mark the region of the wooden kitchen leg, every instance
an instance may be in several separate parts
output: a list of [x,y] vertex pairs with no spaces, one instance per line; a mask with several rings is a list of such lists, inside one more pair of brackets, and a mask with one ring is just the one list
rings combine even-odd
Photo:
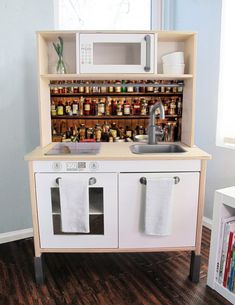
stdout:
[[201,255],[196,255],[194,251],[191,252],[191,257],[190,270],[189,279],[194,283],[198,283],[200,278],[200,271],[201,259]]
[[44,280],[43,263],[43,256],[42,254],[38,257],[34,257],[34,263],[35,275],[36,283],[39,284],[44,284]]

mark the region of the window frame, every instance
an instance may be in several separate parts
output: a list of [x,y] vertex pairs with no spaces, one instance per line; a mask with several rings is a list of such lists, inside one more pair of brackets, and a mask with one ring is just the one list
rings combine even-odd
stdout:
[[[150,30],[161,30],[166,27],[168,29],[167,27],[169,27],[169,23],[173,23],[170,20],[169,15],[171,15],[172,9],[171,9],[173,0],[151,0],[150,24]],[[59,26],[59,18],[58,20],[59,14],[59,2],[58,0],[54,0],[54,28],[58,30],[62,30]],[[166,21],[169,22],[167,26],[165,25]],[[166,11],[168,11],[167,15]],[[152,13],[155,12],[157,13]]]

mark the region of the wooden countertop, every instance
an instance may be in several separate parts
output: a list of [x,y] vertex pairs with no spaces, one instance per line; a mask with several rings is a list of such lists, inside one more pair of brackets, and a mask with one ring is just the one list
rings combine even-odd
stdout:
[[83,154],[79,155],[45,155],[45,153],[53,147],[57,143],[52,143],[44,147],[38,147],[34,150],[25,156],[25,160],[30,161],[34,161],[39,160],[43,161],[60,160],[127,160],[189,160],[206,160],[211,159],[211,155],[207,153],[195,146],[193,147],[189,147],[179,143],[187,152],[181,153],[171,153],[139,154],[134,154],[130,151],[129,147],[134,144],[140,144],[136,142],[116,143],[101,143],[101,147],[100,152],[96,155],[87,155]]

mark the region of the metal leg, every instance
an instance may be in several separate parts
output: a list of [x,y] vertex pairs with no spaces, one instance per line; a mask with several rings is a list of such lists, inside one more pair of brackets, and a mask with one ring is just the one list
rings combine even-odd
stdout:
[[34,257],[34,263],[35,275],[36,283],[39,284],[43,284],[44,282],[43,264],[43,259],[42,255],[39,257]]
[[201,255],[195,255],[195,252],[193,251],[191,252],[191,256],[190,271],[189,278],[193,283],[197,283],[199,282],[200,274],[201,257]]

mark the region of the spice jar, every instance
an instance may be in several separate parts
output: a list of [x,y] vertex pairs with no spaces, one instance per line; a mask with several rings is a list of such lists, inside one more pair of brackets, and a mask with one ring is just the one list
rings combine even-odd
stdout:
[[124,115],[130,115],[131,111],[130,112],[131,108],[130,103],[128,100],[128,98],[124,103],[123,107],[124,109],[123,108]]
[[139,99],[135,99],[134,101],[133,110],[133,114],[135,115],[139,115],[140,113],[140,103]]
[[117,108],[116,113],[118,116],[122,116],[123,114],[123,105],[120,99],[117,103]]
[[147,82],[148,86],[146,87],[146,91],[149,92],[153,92],[154,90],[153,85],[152,87],[153,82],[151,81],[149,81]]
[[117,80],[115,83],[115,91],[116,93],[120,93],[121,91],[121,82]]
[[71,115],[72,114],[71,105],[69,101],[67,101],[65,105],[65,114],[67,115]]
[[105,115],[107,116],[111,115],[112,110],[111,107],[112,109],[111,104],[111,98],[109,97],[107,97],[105,103]]
[[112,115],[116,115],[117,113],[117,101],[118,100],[114,99],[112,101]]
[[112,84],[112,81],[109,82],[108,91],[109,93],[113,93],[114,92],[114,88]]
[[79,92],[78,89],[77,82],[75,79],[73,82],[73,93],[75,93],[75,94]]
[[180,96],[177,101],[177,115],[181,116],[182,114],[182,104]]
[[145,88],[144,84],[145,86],[145,81],[142,81],[140,82],[141,86],[139,88],[139,92],[144,93],[145,93]]
[[159,91],[159,81],[154,81],[154,93],[160,92]]
[[83,108],[84,102],[84,98],[81,96],[79,103],[79,115],[81,115],[82,117],[83,113]]
[[124,85],[126,85],[126,81],[124,80],[122,80],[122,83],[121,92],[127,92],[127,87]]
[[86,135],[86,131],[85,124],[81,124],[79,130],[79,137],[80,141],[84,140]]
[[101,85],[100,89],[101,93],[106,93],[107,89],[105,85],[105,82],[105,81],[101,84],[104,84],[103,86]]
[[91,128],[87,128],[87,133],[86,131],[87,137],[87,139],[92,139],[93,137],[93,128],[89,127]]
[[96,100],[97,99],[93,99],[91,105],[91,115],[97,115],[98,113],[98,109],[97,104],[98,104]]
[[[165,86],[161,86],[160,88],[160,92],[163,93],[165,93]],[[161,83],[163,85],[165,85],[165,81],[162,80]]]
[[176,105],[176,103],[174,99],[172,98],[170,103],[169,106],[169,114],[171,115],[175,115]]
[[85,82],[85,93],[89,94],[90,92],[89,81]]
[[51,108],[51,116],[56,116],[57,112],[56,110],[56,106],[53,100],[52,99]]
[[113,138],[116,138],[117,136],[117,127],[115,122],[114,121],[111,125],[110,132]]
[[101,116],[105,114],[105,104],[103,99],[100,99],[98,103],[98,116]]
[[85,116],[86,114],[87,116],[91,114],[91,99],[90,98],[86,98],[84,102],[84,108],[83,106],[84,112],[83,110]]
[[78,104],[77,100],[73,100],[71,109],[72,115],[78,115]]
[[84,84],[81,80],[79,86],[78,90],[79,92],[80,93],[84,93],[85,89],[84,88]]
[[130,93],[134,92],[133,81],[131,81],[128,83],[127,92]]
[[147,111],[148,105],[147,101],[144,99],[141,100],[140,113],[142,115],[147,115]]
[[95,138],[97,142],[100,142],[101,141],[101,137],[102,133],[101,126],[98,124],[96,124],[95,129]]
[[183,91],[184,82],[182,81],[178,81],[177,85],[178,83],[178,88],[177,86],[178,90],[177,89],[178,93],[182,93]]
[[57,106],[57,115],[60,116],[60,115],[63,116],[64,114],[64,106],[62,102],[63,101],[59,101],[58,105]]
[[126,128],[125,133],[127,137],[132,138],[133,133],[132,129],[128,126],[126,126]]

